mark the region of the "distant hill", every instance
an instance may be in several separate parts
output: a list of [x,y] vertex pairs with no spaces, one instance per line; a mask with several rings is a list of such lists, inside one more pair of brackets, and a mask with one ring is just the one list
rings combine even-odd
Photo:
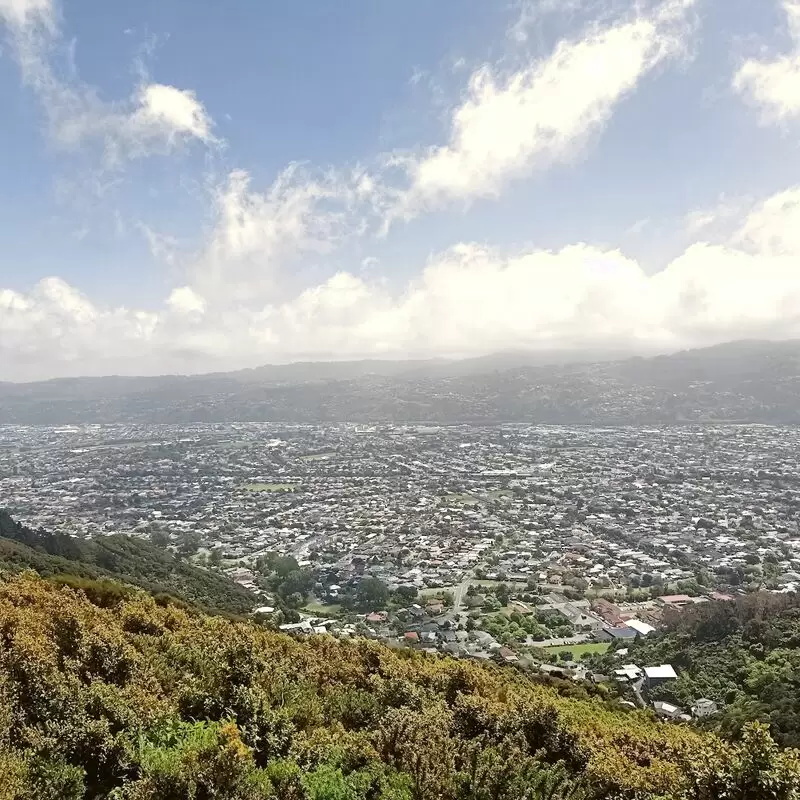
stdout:
[[65,534],[33,530],[14,521],[8,513],[0,509],[0,571],[15,572],[30,568],[45,577],[73,578],[86,580],[111,579],[142,588],[154,594],[170,595],[211,611],[245,615],[256,605],[256,599],[252,593],[224,576],[194,566],[177,558],[167,551],[145,540],[119,534],[89,540],[71,537]]
[[465,360],[314,362],[260,367],[252,370],[192,376],[77,378],[22,384],[0,384],[0,424],[50,424],[118,422],[157,423],[268,421],[287,423],[384,422],[492,423],[505,422],[576,424],[647,424],[720,421],[772,423],[800,423],[800,340],[779,342],[743,341],[655,357],[612,358],[614,353],[546,353],[514,352]]

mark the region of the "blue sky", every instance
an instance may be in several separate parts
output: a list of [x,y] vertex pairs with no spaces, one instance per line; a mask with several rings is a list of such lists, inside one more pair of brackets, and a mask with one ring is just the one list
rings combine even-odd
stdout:
[[639,352],[664,351],[747,336],[800,337],[800,171],[797,148],[800,111],[800,0],[542,0],[379,3],[355,2],[264,3],[164,0],[129,3],[0,0],[0,176],[0,375],[13,381],[74,374],[191,372],[297,359],[468,355],[506,348],[623,347]]

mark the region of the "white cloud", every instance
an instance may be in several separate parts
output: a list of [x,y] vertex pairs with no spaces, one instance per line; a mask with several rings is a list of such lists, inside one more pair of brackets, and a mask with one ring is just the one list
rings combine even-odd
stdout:
[[167,300],[167,304],[170,309],[180,314],[201,314],[205,311],[206,305],[205,299],[195,292],[191,287],[183,286],[173,290]]
[[97,145],[100,149],[102,167],[119,169],[127,160],[169,153],[185,142],[196,140],[211,146],[217,142],[211,131],[213,124],[205,109],[192,92],[161,84],[142,84],[126,102],[109,104],[100,101],[92,90],[78,85],[66,85],[52,78],[51,74],[43,72],[34,78],[47,114],[51,136],[55,143],[68,150]]
[[144,223],[140,223],[136,226],[146,240],[153,258],[172,267],[176,262],[180,248],[178,240],[174,237],[156,231]]
[[100,310],[78,291],[59,278],[52,277],[41,280],[25,295],[7,290],[0,290],[0,363],[7,377],[23,379],[53,374],[81,374],[94,371],[101,364],[107,372],[116,372],[113,365],[115,359],[124,358],[126,352],[138,351],[141,357],[143,342],[148,341],[158,318],[154,313],[122,309]]
[[133,132],[140,131],[153,136],[157,131],[170,142],[183,135],[207,142],[214,140],[211,131],[212,123],[204,107],[197,99],[194,92],[160,84],[148,84],[140,87],[138,94],[138,106],[129,118]]
[[216,214],[214,225],[205,245],[188,266],[188,273],[205,294],[242,302],[281,291],[290,280],[290,268],[298,256],[323,257],[348,238],[365,232],[367,218],[374,215],[372,203],[382,190],[363,170],[314,172],[294,163],[284,170],[265,192],[252,189],[250,176],[245,170],[234,170],[216,187],[213,198]]
[[[119,168],[129,159],[168,153],[184,142],[195,140],[208,145],[220,144],[212,134],[213,122],[205,108],[192,91],[149,81],[145,73],[130,97],[120,102],[103,102],[92,88],[82,83],[74,74],[68,47],[63,47],[53,0],[0,0],[0,20],[6,23],[24,82],[38,94],[45,111],[50,135],[55,144],[66,149],[75,149],[87,146],[99,146],[103,168]],[[66,67],[57,67],[60,58],[68,62]]]
[[736,241],[749,247],[756,252],[773,256],[800,256],[800,187],[794,187],[769,198],[754,208],[736,236]]
[[733,81],[733,88],[741,94],[752,104],[760,109],[762,122],[767,123],[778,122],[800,115],[800,0],[783,0],[782,7],[787,17],[789,32],[793,45],[791,52],[771,59],[748,59],[737,72]]
[[497,194],[508,182],[542,168],[573,159],[606,124],[618,104],[659,64],[684,52],[688,33],[688,14],[694,0],[666,0],[647,13],[641,12],[607,28],[592,27],[581,38],[561,41],[547,58],[534,62],[508,75],[486,64],[472,74],[464,101],[453,111],[449,144],[432,148],[420,156],[405,157],[411,184],[393,215],[408,218],[425,209],[439,207],[450,202]]
[[0,0],[0,18],[6,21],[9,25],[19,28],[37,25],[43,25],[48,28],[52,27],[54,19],[54,10],[52,0]]
[[684,216],[683,222],[686,235],[695,238],[701,234],[710,240],[722,240],[730,238],[739,222],[753,206],[752,198],[728,196],[722,194],[714,205],[693,210]]
[[[400,291],[393,291],[379,278],[342,271],[324,281],[281,296],[252,287],[248,304],[231,302],[231,295],[205,294],[195,284],[176,287],[160,310],[101,309],[64,282],[53,278],[40,282],[28,294],[0,290],[0,370],[4,376],[19,379],[57,374],[204,370],[313,357],[468,355],[509,348],[636,347],[643,350],[676,348],[714,343],[742,337],[800,338],[800,236],[800,185],[753,206],[727,244],[694,243],[661,272],[650,276],[638,263],[617,250],[577,244],[554,251],[534,250],[509,254],[466,242],[435,255]],[[253,240],[242,232],[235,246],[248,250]]]

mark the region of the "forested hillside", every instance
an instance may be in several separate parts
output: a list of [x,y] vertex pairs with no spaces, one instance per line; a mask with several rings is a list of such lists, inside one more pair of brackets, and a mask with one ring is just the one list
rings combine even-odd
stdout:
[[657,721],[645,711],[622,712],[574,686],[547,687],[511,669],[389,649],[366,641],[339,641],[325,634],[299,641],[254,625],[158,604],[148,595],[98,597],[93,605],[81,592],[47,583],[29,573],[0,583],[0,796],[1,800],[108,798],[115,800],[259,800],[266,797],[287,800],[641,800],[784,800],[799,797],[800,765],[796,751],[779,752],[762,727],[747,728],[741,744],[728,744],[711,734]]
[[[709,698],[717,703],[721,711],[707,720],[707,725],[729,736],[738,736],[746,723],[756,720],[769,724],[773,737],[782,745],[800,747],[800,599],[797,594],[772,594],[763,592],[743,597],[734,602],[712,602],[695,606],[666,615],[667,630],[663,633],[638,640],[630,646],[624,660],[636,663],[670,663],[677,669],[678,680],[666,683],[654,692],[652,699],[663,699],[687,708],[699,697]],[[611,654],[599,660],[601,668],[613,669],[619,662]]]
[[224,576],[194,566],[175,557],[172,553],[145,540],[118,534],[90,539],[78,539],[65,534],[33,530],[14,521],[7,512],[0,510],[0,570],[15,572],[24,569],[32,569],[44,577],[56,576],[88,579],[111,578],[143,588],[156,594],[168,594],[213,611],[235,614],[248,614],[253,608],[257,600],[250,592]]

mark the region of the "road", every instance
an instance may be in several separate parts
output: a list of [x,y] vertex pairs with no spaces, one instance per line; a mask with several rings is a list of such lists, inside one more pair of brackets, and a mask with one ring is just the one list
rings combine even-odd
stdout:
[[471,571],[466,573],[461,582],[456,586],[452,588],[454,599],[452,608],[444,615],[443,619],[448,620],[452,622],[457,614],[462,613],[461,607],[468,588],[470,584],[474,579],[474,573]]
[[455,613],[459,612],[469,586],[474,577],[473,572],[468,572],[454,591],[454,596],[453,609]]
[[643,696],[641,690],[643,686],[644,682],[644,678],[640,678],[631,684],[633,692],[637,705],[642,708],[646,708],[648,705]]

